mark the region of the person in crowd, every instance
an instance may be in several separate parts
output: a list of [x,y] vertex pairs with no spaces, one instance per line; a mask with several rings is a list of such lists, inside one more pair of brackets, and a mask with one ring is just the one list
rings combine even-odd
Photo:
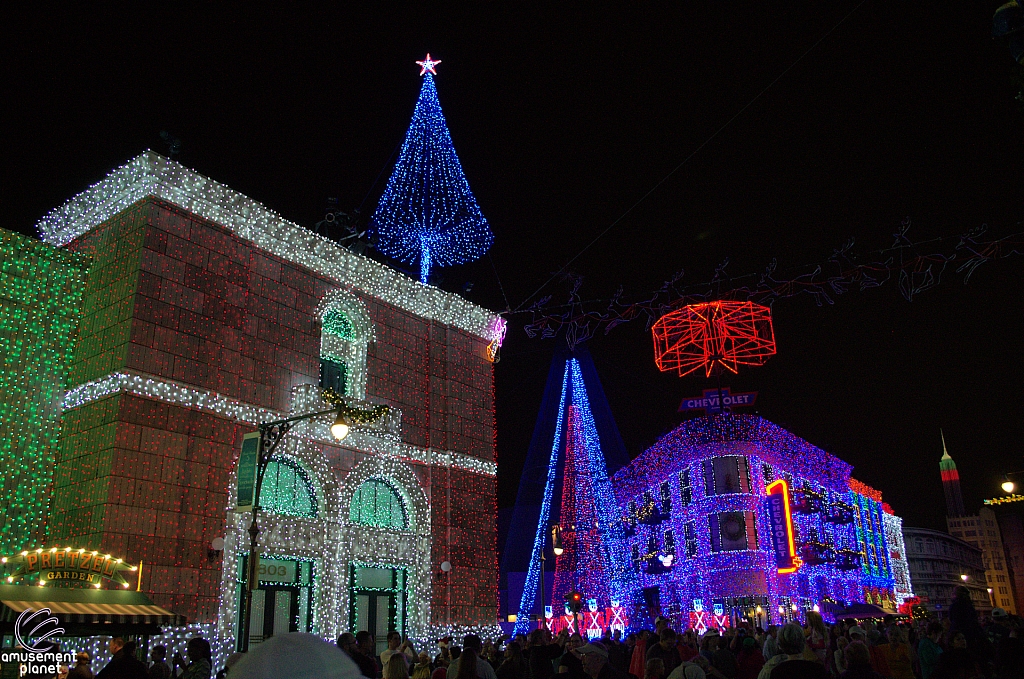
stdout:
[[391,654],[383,668],[383,679],[409,679],[408,662],[403,652],[397,652]]
[[497,648],[491,640],[488,640],[484,642],[481,655],[485,659],[490,663],[493,670],[500,664],[501,658]]
[[881,676],[887,678],[891,676],[887,661],[887,654],[885,646],[888,646],[888,641],[873,625],[866,633],[867,641],[867,645],[871,659],[871,665],[873,670]]
[[386,668],[392,655],[397,653],[402,655],[405,661],[407,666],[414,662],[416,657],[415,650],[411,642],[407,639],[403,641],[402,636],[398,631],[390,631],[387,636],[388,648],[381,652],[380,657],[381,666]]
[[691,661],[694,657],[698,655],[697,642],[693,630],[687,630],[686,632],[678,636],[677,651],[682,662]]
[[109,643],[108,647],[113,656],[106,666],[96,675],[98,679],[147,679],[148,675],[147,667],[135,657],[136,642],[126,642],[122,637],[113,637]]
[[433,669],[429,654],[424,650],[418,654],[417,661],[410,675],[411,679],[430,679]]
[[981,638],[982,630],[978,620],[978,615],[971,599],[969,589],[963,585],[955,587],[954,600],[949,609],[950,633],[950,638],[958,632],[964,634],[970,647],[972,641]]
[[839,636],[836,641],[836,649],[833,653],[833,660],[836,676],[842,675],[848,668],[848,665],[845,654],[845,650],[850,642],[846,636]]
[[628,675],[612,667],[608,662],[608,653],[606,648],[599,642],[585,644],[578,649],[583,661],[584,670],[591,679],[628,679]]
[[171,669],[166,660],[166,647],[163,645],[155,645],[150,653],[150,657],[151,663],[148,669],[148,675],[149,679],[170,679],[171,675]]
[[467,647],[461,652],[459,656],[449,667],[448,676],[454,679],[478,679],[479,675],[477,667],[478,661],[483,660],[477,656],[476,650],[472,647]]
[[758,675],[758,679],[827,679],[827,674],[823,666],[816,662],[804,659],[803,654],[806,643],[803,629],[797,623],[790,623],[779,629],[777,639],[780,652],[767,661]]
[[180,679],[210,679],[212,671],[212,651],[209,642],[201,637],[194,637],[188,641],[186,648],[187,661],[177,652],[174,657],[175,668],[182,667],[183,673],[174,675]]
[[448,669],[449,676],[459,677],[463,676],[462,667],[468,665],[467,671],[474,670],[471,676],[483,679],[496,679],[495,671],[489,662],[481,656],[483,644],[479,636],[472,634],[464,636],[462,653],[458,659],[454,660]]
[[68,671],[67,679],[93,679],[94,676],[90,666],[91,664],[91,658],[88,652],[84,651],[79,651],[76,655],[76,659],[75,666]]
[[[373,652],[374,642],[373,635],[366,631],[362,631],[357,634],[345,633],[340,636],[337,643],[338,647],[348,655],[359,668],[360,672],[366,677],[373,679],[378,675],[379,671]],[[369,655],[365,652],[369,648]]]
[[705,668],[709,666],[707,660],[700,655],[696,655],[690,660],[685,660],[674,670],[668,675],[667,679],[706,679],[706,674]]
[[512,641],[506,644],[503,661],[495,671],[497,679],[516,679],[529,677],[529,670],[528,665],[522,651],[522,647],[518,641]]
[[682,661],[677,646],[677,639],[676,634],[672,629],[665,626],[659,633],[659,638],[658,642],[650,646],[646,655],[646,660],[659,659],[662,661],[666,674],[674,670]]
[[829,634],[822,617],[819,612],[812,610],[806,613],[806,620],[808,630],[806,636],[806,645],[822,665],[824,667],[828,667],[827,659],[828,649]]
[[954,646],[940,656],[938,665],[932,675],[933,679],[980,679],[983,675],[980,665],[973,657],[967,646],[966,636],[961,632],[957,632],[957,636],[964,636],[964,644],[959,647]]
[[709,662],[708,675],[717,679],[735,679],[738,673],[738,667],[735,656],[728,648],[729,640],[723,640],[716,630],[710,630],[705,636],[707,655]]
[[756,638],[752,636],[745,636],[742,641],[741,646],[737,660],[738,671],[737,672],[737,679],[756,679],[765,663],[763,656],[758,646]]
[[574,633],[569,638],[564,647],[564,652],[557,662],[559,676],[565,675],[566,679],[584,679],[585,675],[583,669],[582,660],[579,655],[574,651],[583,645],[582,637],[578,634]]
[[766,662],[779,653],[777,638],[778,627],[775,625],[769,625],[766,632],[766,637],[763,643],[762,650],[762,654]]
[[896,625],[891,625],[887,632],[888,644],[882,647],[884,651],[890,679],[915,679],[912,654],[905,632],[902,628]]
[[847,670],[841,675],[840,679],[883,679],[872,667],[871,662],[871,654],[869,648],[860,640],[851,642],[846,646],[845,657],[847,666]]
[[665,665],[661,658],[649,658],[646,663],[645,668],[644,679],[665,679],[666,675],[665,670]]
[[531,679],[551,679],[555,673],[551,662],[563,654],[563,649],[568,639],[568,633],[564,628],[552,643],[546,637],[547,630],[543,629],[532,630],[529,636],[526,651],[527,660],[529,665]]
[[940,656],[944,651],[939,642],[943,634],[943,625],[938,622],[930,622],[927,627],[925,636],[920,640],[917,649],[921,675],[922,679],[929,679],[937,667]]

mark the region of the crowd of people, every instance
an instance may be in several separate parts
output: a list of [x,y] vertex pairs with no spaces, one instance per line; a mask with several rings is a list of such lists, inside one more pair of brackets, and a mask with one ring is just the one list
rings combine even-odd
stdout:
[[[792,623],[764,628],[749,625],[707,630],[701,635],[690,629],[677,634],[663,617],[656,620],[655,629],[625,635],[608,632],[601,638],[585,640],[578,634],[537,629],[524,637],[484,640],[471,633],[460,640],[440,639],[435,649],[417,651],[412,642],[395,631],[387,636],[387,648],[378,654],[375,637],[368,632],[342,634],[333,646],[308,633],[283,635],[264,642],[247,654],[233,654],[217,678],[248,679],[299,677],[365,677],[371,679],[619,679],[1024,679],[1024,621],[997,608],[982,622],[963,587],[944,621],[889,618],[882,620],[842,620],[830,626],[814,610],[806,613],[804,625]],[[187,643],[187,659],[176,653],[168,664],[164,646],[153,647],[148,665],[137,659],[133,642],[111,640],[112,660],[96,675],[97,679],[212,679],[210,644],[197,637]],[[88,656],[80,653],[78,665],[67,674],[67,679],[92,679]]]

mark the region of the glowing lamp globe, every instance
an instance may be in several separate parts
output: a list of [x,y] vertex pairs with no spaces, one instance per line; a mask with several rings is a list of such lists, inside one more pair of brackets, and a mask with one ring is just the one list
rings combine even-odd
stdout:
[[776,351],[770,308],[752,302],[730,301],[714,301],[685,306],[660,318],[652,328],[656,365],[663,372],[675,371],[682,377],[703,368],[706,378],[725,370],[736,374],[740,365],[762,366]]
[[330,429],[332,436],[339,441],[344,440],[348,435],[350,431],[350,426],[344,416],[339,412],[334,423],[332,425]]
[[1002,490],[1007,493],[1013,493],[1015,489],[1015,483],[1008,479],[1008,477],[1004,477],[1004,480],[1001,485]]

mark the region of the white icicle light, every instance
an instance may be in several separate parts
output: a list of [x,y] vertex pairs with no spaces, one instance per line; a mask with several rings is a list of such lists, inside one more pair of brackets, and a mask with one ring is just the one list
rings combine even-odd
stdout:
[[367,257],[361,256],[282,217],[258,202],[152,151],[147,151],[111,172],[106,178],[47,214],[36,225],[43,240],[59,247],[67,244],[142,199],[151,196],[172,203],[193,214],[220,224],[242,239],[251,242],[263,250],[423,318],[458,328],[490,342],[503,335],[505,320],[457,295],[419,282]]
[[[223,396],[214,392],[187,386],[168,380],[150,377],[126,369],[75,387],[66,393],[62,406],[64,412],[114,394],[128,393],[207,412],[254,426],[260,423],[283,419],[293,414],[266,409]],[[373,432],[356,429],[344,440],[342,447],[368,453],[374,453],[397,459],[463,470],[491,477],[496,476],[496,463],[454,451],[419,447],[396,440],[384,432]],[[289,435],[324,444],[339,445],[330,432],[331,418],[298,422]]]

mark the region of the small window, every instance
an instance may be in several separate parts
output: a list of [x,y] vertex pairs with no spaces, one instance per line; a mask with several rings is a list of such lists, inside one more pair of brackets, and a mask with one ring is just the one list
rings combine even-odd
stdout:
[[396,529],[408,529],[408,523],[405,508],[396,490],[385,481],[378,479],[368,479],[357,490],[353,496],[350,508],[350,520],[355,523],[383,528]]
[[675,547],[674,534],[673,530],[669,529],[664,532],[664,537],[663,541],[664,551],[666,555],[670,554],[675,555]]
[[765,484],[767,485],[775,481],[775,476],[774,471],[770,465],[765,462],[762,466],[762,472]]
[[679,472],[678,476],[680,491],[680,505],[683,507],[689,506],[692,501],[692,490],[690,478],[690,471],[688,467]]
[[742,456],[723,456],[704,461],[703,465],[705,485],[705,491],[708,496],[725,494],[750,493],[749,467],[747,458]]
[[691,521],[684,524],[684,535],[686,554],[688,558],[694,558],[697,554],[697,542],[694,522]]
[[757,549],[756,536],[754,529],[754,516],[752,512],[724,512],[709,515],[712,552],[751,550]]
[[320,366],[320,387],[323,389],[331,389],[340,395],[346,394],[348,372],[346,364],[340,361],[331,358],[321,357]]
[[671,511],[671,493],[669,481],[666,481],[661,484],[660,490],[662,503],[662,512],[668,515]]
[[316,516],[317,508],[316,501],[308,475],[298,463],[286,458],[275,458],[270,461],[265,469],[260,495],[260,507],[266,511],[283,515],[311,518]]
[[632,544],[632,559],[634,563],[639,563],[640,559],[639,544]]
[[345,340],[351,341],[356,339],[356,335],[351,322],[347,314],[343,311],[333,308],[327,310],[324,314],[322,320],[322,325],[323,331],[334,335]]

